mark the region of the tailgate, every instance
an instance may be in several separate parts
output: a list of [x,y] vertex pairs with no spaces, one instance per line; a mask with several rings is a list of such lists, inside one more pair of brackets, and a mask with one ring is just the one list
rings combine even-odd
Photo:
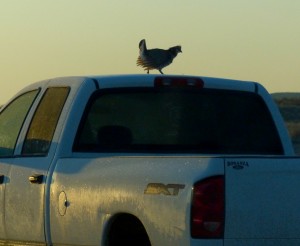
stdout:
[[300,159],[294,158],[230,158],[225,160],[226,190],[226,208],[225,231],[225,245],[300,245]]

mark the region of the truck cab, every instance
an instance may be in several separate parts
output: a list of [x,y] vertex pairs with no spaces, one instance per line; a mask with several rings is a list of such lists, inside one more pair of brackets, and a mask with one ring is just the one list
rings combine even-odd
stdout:
[[259,83],[193,76],[160,75],[117,75],[113,76],[69,77],[46,80],[30,85],[21,91],[0,109],[0,202],[2,209],[0,216],[0,244],[25,245],[119,245],[125,242],[129,245],[274,245],[278,243],[296,245],[300,242],[298,224],[300,216],[296,209],[300,198],[297,188],[300,184],[298,158],[294,156],[293,148],[281,116],[269,93]]

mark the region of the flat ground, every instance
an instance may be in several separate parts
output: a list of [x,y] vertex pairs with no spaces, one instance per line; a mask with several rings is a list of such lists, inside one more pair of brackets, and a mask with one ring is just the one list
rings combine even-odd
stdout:
[[295,151],[297,155],[300,155],[300,93],[276,93],[272,95],[279,108],[280,111],[284,119],[290,135],[294,146]]

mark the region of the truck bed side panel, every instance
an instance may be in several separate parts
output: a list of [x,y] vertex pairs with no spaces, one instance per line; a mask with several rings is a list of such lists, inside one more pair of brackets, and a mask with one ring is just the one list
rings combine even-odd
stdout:
[[300,235],[300,227],[294,225],[299,225],[300,221],[300,213],[299,209],[300,199],[300,159],[294,158],[293,159],[276,157],[277,158],[228,158],[225,162],[226,184],[226,214],[225,237],[225,245],[271,245],[273,241],[278,245],[295,245],[299,245]]
[[[51,187],[51,231],[53,243],[65,243],[73,245],[99,245],[103,231],[111,218],[120,213],[126,213],[136,216],[143,224],[153,245],[188,245],[190,238],[190,211],[192,187],[195,182],[209,176],[224,174],[223,159],[218,158],[166,157],[121,157],[86,158],[70,158],[62,159],[57,163]],[[63,204],[67,199],[67,207]]]

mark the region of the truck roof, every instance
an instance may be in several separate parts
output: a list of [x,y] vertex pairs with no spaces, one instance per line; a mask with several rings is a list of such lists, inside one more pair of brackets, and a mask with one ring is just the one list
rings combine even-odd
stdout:
[[114,75],[92,76],[87,76],[90,78],[96,79],[102,87],[109,87],[114,86],[112,87],[127,86],[153,86],[153,81],[158,78],[167,80],[172,78],[183,79],[196,79],[194,78],[200,79],[204,82],[203,85],[204,88],[229,89],[235,90],[250,91],[254,91],[257,83],[253,82],[236,80],[220,78],[206,77],[201,76],[181,75],[171,75],[141,74],[143,75],[137,74],[130,75]]
[[59,77],[46,80],[35,83],[30,85],[25,88],[27,90],[31,87],[35,87],[39,86],[42,87],[48,84],[52,86],[60,84],[62,85],[74,87],[80,86],[84,81],[91,80],[98,83],[100,88],[126,87],[130,87],[143,86],[150,87],[154,85],[154,81],[158,79],[166,81],[172,78],[172,79],[191,80],[195,79],[203,81],[203,88],[228,89],[232,90],[249,91],[255,92],[260,88],[264,88],[259,84],[252,81],[245,81],[229,79],[199,76],[183,75],[169,75],[147,74],[129,74],[123,75],[119,75],[101,75],[81,76],[77,76]]

